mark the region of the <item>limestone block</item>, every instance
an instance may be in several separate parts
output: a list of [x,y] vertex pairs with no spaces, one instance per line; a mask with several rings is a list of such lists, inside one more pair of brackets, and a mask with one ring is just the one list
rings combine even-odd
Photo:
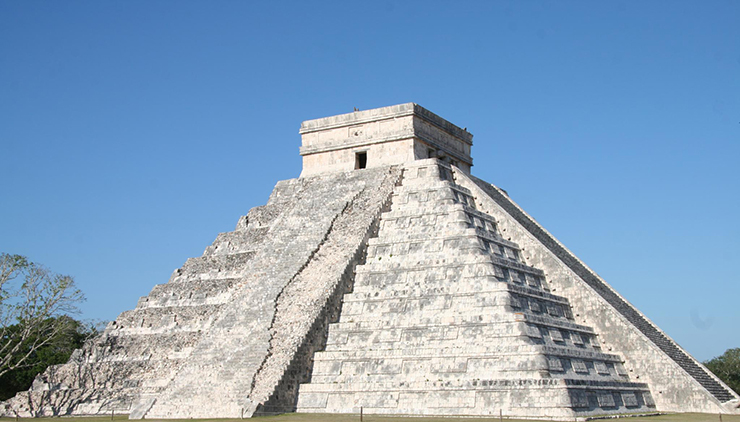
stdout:
[[443,391],[415,392],[404,392],[399,395],[398,406],[401,409],[424,409],[447,408],[473,408],[475,405],[475,391]]
[[355,400],[354,398],[355,407],[374,408],[397,408],[399,403],[399,392],[374,392],[376,393],[362,394],[355,394]]

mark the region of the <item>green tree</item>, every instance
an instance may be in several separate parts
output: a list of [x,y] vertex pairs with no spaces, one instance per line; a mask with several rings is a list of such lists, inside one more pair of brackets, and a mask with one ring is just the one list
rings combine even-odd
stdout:
[[[30,350],[33,344],[39,343],[33,338],[27,339],[20,349],[18,356],[29,355],[24,364],[6,372],[0,377],[0,400],[6,400],[14,396],[17,392],[29,389],[36,375],[44,371],[48,366],[67,362],[73,351],[81,347],[88,338],[97,334],[96,328],[90,325],[82,323],[67,316],[51,318],[56,321],[44,321],[48,325],[55,324],[63,328],[57,331],[53,338],[34,350]],[[23,329],[17,324],[7,328],[10,339]]]
[[740,348],[733,348],[725,351],[725,353],[706,362],[703,364],[726,384],[736,392],[740,393]]
[[38,357],[38,351],[53,343],[63,333],[69,333],[73,326],[71,318],[61,318],[62,316],[77,312],[77,304],[84,300],[84,294],[76,287],[72,277],[53,273],[45,267],[34,263],[22,256],[3,253],[0,256],[0,377],[13,370],[30,366],[32,358]]

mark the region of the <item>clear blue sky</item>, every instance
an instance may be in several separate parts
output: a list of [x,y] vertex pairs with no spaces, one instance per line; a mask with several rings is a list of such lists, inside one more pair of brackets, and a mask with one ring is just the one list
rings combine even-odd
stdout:
[[264,204],[275,182],[300,174],[298,126],[302,120],[413,101],[474,133],[474,174],[507,190],[520,205],[687,350],[703,361],[740,345],[740,40],[740,1],[473,2],[431,1],[314,2],[292,1],[0,1],[0,6],[0,251],[23,254],[57,272],[73,275],[87,296],[81,318],[112,320],[191,257],[199,256],[220,232],[229,231],[251,207]]

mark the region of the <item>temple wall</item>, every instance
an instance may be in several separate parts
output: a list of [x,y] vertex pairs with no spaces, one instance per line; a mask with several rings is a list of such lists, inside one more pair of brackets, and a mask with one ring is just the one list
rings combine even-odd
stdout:
[[355,148],[331,150],[303,156],[303,171],[300,177],[305,177],[323,173],[355,170],[356,153],[364,151],[367,155],[366,168],[376,168],[414,160],[413,139],[403,139],[399,140],[368,144],[359,144]]
[[299,151],[303,157],[303,167],[301,177],[328,172],[355,170],[356,152],[367,151],[367,168],[407,163],[419,159],[448,157],[449,162],[468,172],[472,165],[471,150],[473,135],[412,102],[395,106],[351,113],[303,122],[301,127],[302,145]]
[[410,114],[405,116],[366,122],[347,122],[348,125],[313,132],[303,133],[302,138],[302,146],[304,151],[351,147],[354,144],[361,144],[393,138],[405,137],[407,138],[413,136],[413,118]]

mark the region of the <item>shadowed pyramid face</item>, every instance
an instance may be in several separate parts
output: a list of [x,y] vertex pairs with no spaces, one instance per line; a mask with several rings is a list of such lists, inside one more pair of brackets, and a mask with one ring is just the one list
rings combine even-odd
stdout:
[[304,168],[301,178],[278,182],[266,205],[251,209],[232,232],[220,234],[201,257],[188,259],[166,284],[158,285],[65,364],[49,368],[29,390],[4,403],[5,416],[128,413],[131,418],[232,418],[284,411],[327,412],[426,415],[496,415],[566,419],[581,416],[652,411],[732,412],[740,398],[714,377],[517,206],[504,191],[470,175],[472,135],[413,103],[309,121],[302,124]]

